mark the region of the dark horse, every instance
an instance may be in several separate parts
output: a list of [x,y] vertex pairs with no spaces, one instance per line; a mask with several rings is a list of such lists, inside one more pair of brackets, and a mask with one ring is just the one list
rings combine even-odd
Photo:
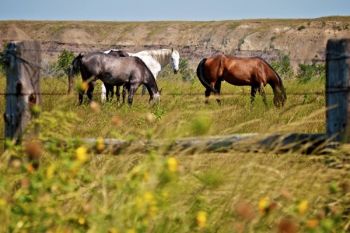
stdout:
[[[112,55],[116,57],[129,57],[129,54],[126,52],[122,50],[118,50],[113,49],[103,52],[106,54]],[[112,100],[114,93],[114,85],[111,85],[107,83],[104,83],[104,85],[106,89],[106,99],[108,102],[110,97]],[[119,102],[120,98],[120,86],[118,85],[116,85],[116,90],[117,102]],[[124,104],[125,96],[125,87],[123,90],[123,102]],[[102,95],[101,98],[102,100]]]
[[[80,71],[83,82],[87,82],[88,86],[86,93],[91,102],[94,88],[94,84],[97,79],[100,79],[103,83],[107,83],[109,85],[115,85],[119,86],[124,85],[128,91],[128,102],[130,106],[133,101],[133,97],[136,91],[141,84],[145,85],[150,95],[150,100],[159,100],[160,95],[158,89],[154,76],[141,59],[134,57],[118,57],[100,52],[96,52],[83,55],[79,54],[72,62],[72,70],[74,75]],[[79,91],[79,103],[82,104],[84,91]]]
[[[265,105],[267,105],[266,97],[264,87],[268,84],[272,87],[274,95],[273,103],[277,107],[283,106],[287,98],[284,86],[280,77],[266,61],[261,58],[255,57],[245,57],[247,58],[239,57],[227,56],[223,54],[219,54],[201,60],[197,68],[197,75],[201,83],[206,89],[205,94],[207,103],[211,92],[217,95],[220,95],[221,83],[223,80],[233,85],[242,86],[246,85],[251,86],[251,103],[253,103],[257,90],[263,98]],[[217,102],[220,103],[220,100],[217,96]]]

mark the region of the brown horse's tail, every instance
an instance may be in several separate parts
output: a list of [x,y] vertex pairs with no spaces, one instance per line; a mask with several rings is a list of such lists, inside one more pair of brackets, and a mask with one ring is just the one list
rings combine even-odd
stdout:
[[197,75],[197,76],[199,79],[199,80],[206,89],[209,89],[216,94],[217,93],[219,92],[216,90],[211,86],[210,85],[207,81],[207,80],[205,76],[204,70],[204,66],[207,59],[205,58],[201,60],[198,66],[196,71]]

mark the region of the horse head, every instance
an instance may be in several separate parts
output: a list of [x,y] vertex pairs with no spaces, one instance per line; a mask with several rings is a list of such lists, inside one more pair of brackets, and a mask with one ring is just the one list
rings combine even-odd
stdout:
[[171,60],[170,62],[172,66],[173,70],[175,74],[178,72],[179,68],[179,64],[180,56],[178,51],[173,49],[172,47],[170,59]]
[[81,61],[83,56],[80,52],[79,55],[74,58],[71,65],[72,65],[71,68],[70,75],[75,75],[80,72]]
[[151,96],[150,103],[153,105],[161,103],[160,102],[160,92],[155,93],[152,97]]

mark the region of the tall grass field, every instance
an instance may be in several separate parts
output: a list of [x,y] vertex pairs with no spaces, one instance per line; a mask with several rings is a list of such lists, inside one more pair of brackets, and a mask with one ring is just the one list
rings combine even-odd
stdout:
[[[350,232],[350,146],[345,144],[324,155],[307,155],[297,152],[279,154],[275,152],[245,152],[233,149],[228,152],[167,152],[164,148],[141,151],[128,148],[115,155],[108,153],[105,138],[115,138],[128,141],[169,140],[181,138],[253,133],[265,134],[298,132],[303,133],[323,133],[325,129],[325,110],[324,80],[311,78],[302,82],[296,77],[283,80],[288,97],[284,108],[275,108],[272,103],[272,89],[266,86],[268,106],[264,105],[261,97],[257,96],[254,103],[250,104],[250,88],[222,84],[221,106],[211,97],[208,104],[204,104],[204,89],[197,79],[184,82],[180,75],[167,74],[159,78],[158,85],[162,90],[160,104],[149,105],[149,95],[142,96],[139,89],[132,107],[118,103],[115,98],[106,104],[100,101],[100,82],[96,86],[93,104],[89,104],[86,98],[82,105],[78,105],[77,93],[69,95],[43,95],[39,117],[33,119],[20,146],[6,141],[7,151],[1,147],[0,168],[0,232],[108,232],[112,233],[171,232],[235,232],[239,233],[262,232],[294,233],[299,232]],[[41,78],[41,89],[43,93],[67,93],[67,79],[63,78]],[[96,138],[96,145],[84,144],[83,138]],[[6,79],[1,75],[0,85],[4,93]],[[0,99],[0,105],[5,112],[5,97]],[[2,118],[0,128],[4,132],[4,123]]]

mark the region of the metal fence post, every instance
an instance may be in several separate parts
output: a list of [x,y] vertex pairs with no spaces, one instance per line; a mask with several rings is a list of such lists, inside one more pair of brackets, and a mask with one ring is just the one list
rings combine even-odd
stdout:
[[41,61],[40,46],[38,42],[32,41],[24,41],[22,42],[10,42],[5,50],[6,71],[7,75],[6,90],[6,109],[4,114],[5,128],[5,138],[17,140],[20,140],[26,126],[31,118],[31,110],[33,106],[40,103],[40,65]]
[[350,39],[332,39],[327,41],[326,58],[326,105],[327,109],[326,116],[327,126],[327,135],[334,138],[337,141],[346,142],[350,142]]

